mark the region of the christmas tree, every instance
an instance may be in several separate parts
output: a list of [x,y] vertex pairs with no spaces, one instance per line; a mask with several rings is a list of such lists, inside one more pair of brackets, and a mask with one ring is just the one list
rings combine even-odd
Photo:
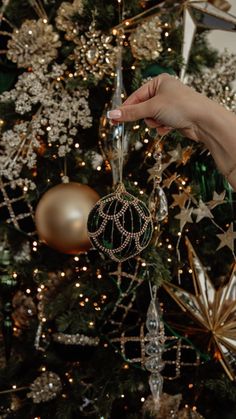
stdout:
[[162,138],[142,121],[112,126],[107,119],[107,110],[116,108],[133,91],[152,78],[164,73],[171,74],[234,112],[235,96],[231,83],[235,78],[235,57],[226,52],[221,56],[207,44],[207,32],[213,28],[235,31],[236,18],[229,13],[230,5],[226,0],[212,1],[84,0],[2,0],[0,7],[1,66],[0,71],[0,197],[0,290],[1,314],[0,417],[28,419],[127,418],[234,418],[236,414],[236,326],[234,228],[234,193],[227,181],[218,171],[209,152],[174,130]]

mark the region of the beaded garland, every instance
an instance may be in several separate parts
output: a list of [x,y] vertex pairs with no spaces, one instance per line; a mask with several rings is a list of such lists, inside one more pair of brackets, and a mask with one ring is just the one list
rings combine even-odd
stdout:
[[127,192],[123,184],[119,184],[115,192],[104,197],[97,202],[88,217],[88,235],[93,245],[107,255],[113,260],[117,262],[121,262],[133,257],[141,252],[149,244],[153,231],[153,225],[151,216],[149,211],[144,203],[136,197]]

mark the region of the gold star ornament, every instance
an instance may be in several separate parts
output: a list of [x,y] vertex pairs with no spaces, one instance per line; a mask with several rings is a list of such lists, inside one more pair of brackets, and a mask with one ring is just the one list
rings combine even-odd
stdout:
[[231,380],[236,380],[236,262],[233,266],[229,276],[229,279],[225,285],[216,290],[211,281],[206,271],[188,239],[186,242],[188,251],[188,255],[190,266],[192,270],[192,275],[194,290],[194,294],[183,289],[171,283],[166,283],[163,285],[165,289],[181,308],[185,312],[189,314],[195,321],[199,323],[204,333],[208,333],[208,348],[213,352],[214,358],[218,360]]
[[197,1],[189,0],[184,3],[184,36],[182,50],[182,56],[184,64],[181,71],[180,78],[183,82],[184,80],[187,67],[192,46],[197,29],[199,27],[207,29],[218,29],[226,31],[236,32],[236,17],[219,8],[207,1],[195,0]]

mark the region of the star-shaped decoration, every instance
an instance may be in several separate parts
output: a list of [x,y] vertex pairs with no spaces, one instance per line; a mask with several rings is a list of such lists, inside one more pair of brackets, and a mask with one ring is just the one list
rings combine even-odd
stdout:
[[234,241],[236,238],[236,232],[234,231],[233,230],[233,222],[232,222],[229,227],[228,230],[221,234],[217,234],[217,236],[220,240],[220,243],[217,249],[218,251],[221,247],[222,248],[225,246],[229,247],[232,252],[234,251]]
[[190,53],[196,32],[198,27],[202,27],[208,29],[219,29],[229,31],[236,31],[236,17],[218,8],[211,4],[207,1],[203,1],[199,0],[197,1],[189,0],[184,3],[184,36],[182,50],[182,56],[184,64],[181,71],[180,78],[183,82],[185,78],[186,69],[188,64]]
[[175,218],[180,220],[180,229],[182,232],[182,230],[186,223],[192,223],[193,221],[191,216],[192,214],[193,208],[182,208],[180,212],[176,216],[175,214]]
[[225,203],[225,199],[226,191],[223,191],[223,192],[219,194],[215,191],[213,193],[213,197],[211,201],[209,201],[206,203],[209,208],[212,209],[221,204]]
[[171,157],[169,164],[170,163],[177,161],[178,165],[182,164],[184,165],[187,163],[191,156],[193,152],[193,148],[189,146],[184,148],[183,149],[179,142],[177,146],[175,149],[174,149],[168,152],[168,153]]
[[193,212],[196,216],[197,214],[196,222],[198,223],[200,221],[204,218],[208,218],[213,219],[214,217],[207,205],[200,199],[198,208],[194,209]]
[[166,171],[166,169],[171,163],[170,161],[166,163],[162,163],[162,167],[160,172],[159,170],[157,173],[157,170],[155,166],[155,165],[151,168],[147,170],[150,176],[149,175],[148,182],[149,182],[154,179],[157,175],[158,173],[158,175],[162,174],[165,169]]
[[225,285],[216,290],[213,285],[206,271],[188,239],[187,241],[188,257],[192,271],[192,275],[194,290],[194,294],[183,289],[171,283],[166,283],[163,285],[165,289],[182,309],[194,318],[201,326],[203,333],[207,332],[208,336],[208,348],[213,351],[214,358],[219,360],[229,377],[233,380],[236,378],[236,264],[234,264],[230,273],[229,279]]
[[173,207],[178,206],[181,208],[184,208],[186,203],[190,198],[188,194],[185,192],[183,192],[179,194],[172,194],[174,201],[171,206]]
[[176,181],[180,175],[176,172],[174,174],[167,178],[163,180],[162,184],[163,186],[164,189],[165,187],[169,189],[172,184],[172,183]]

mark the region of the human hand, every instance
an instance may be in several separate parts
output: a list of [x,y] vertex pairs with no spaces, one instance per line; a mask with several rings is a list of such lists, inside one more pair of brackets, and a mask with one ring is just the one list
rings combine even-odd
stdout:
[[144,119],[146,123],[149,127],[158,129],[158,133],[162,135],[173,129],[177,129],[190,139],[197,140],[197,134],[196,114],[203,111],[203,109],[206,105],[206,98],[192,89],[186,86],[174,77],[167,74],[161,74],[145,84],[132,94],[128,98],[119,109],[113,110],[108,112],[108,117],[114,123]]

